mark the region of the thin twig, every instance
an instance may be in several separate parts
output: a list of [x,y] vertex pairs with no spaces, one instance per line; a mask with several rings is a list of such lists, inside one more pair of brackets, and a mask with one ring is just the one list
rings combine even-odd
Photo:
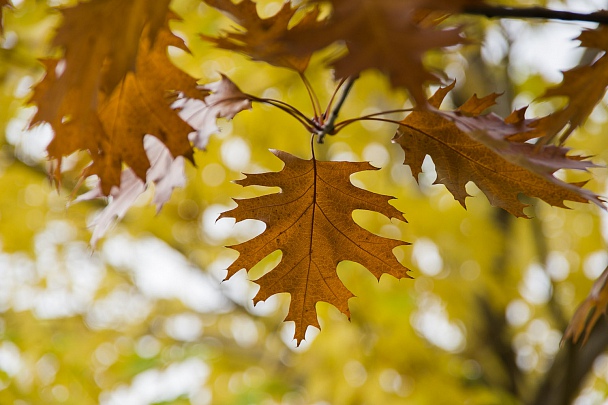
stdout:
[[334,129],[337,133],[342,128],[355,122],[360,121],[366,120],[373,121],[383,121],[392,123],[401,124],[401,121],[386,119],[378,119],[377,116],[399,113],[411,112],[414,111],[414,108],[408,108],[406,109],[400,109],[388,110],[370,114],[350,119],[345,120],[335,124]]
[[334,91],[332,95],[325,111],[322,118],[324,120],[328,115],[331,109],[336,96],[339,90],[347,79],[348,78],[343,78],[339,83]]
[[384,118],[377,118],[372,115],[378,115],[383,113],[379,113],[377,114],[373,114],[369,116],[360,117],[339,122],[335,126],[336,133],[340,130],[353,123],[360,121],[374,121],[390,123],[400,125],[404,125],[401,121]]
[[541,7],[519,8],[506,7],[483,5],[478,6],[465,6],[462,11],[461,14],[480,15],[491,18],[495,17],[502,18],[513,18],[544,19],[568,21],[578,21],[593,22],[603,24],[608,24],[608,12],[602,11],[587,13],[579,13],[564,11],[554,10]]
[[290,104],[280,100],[269,98],[262,98],[254,96],[248,95],[248,98],[252,101],[258,102],[271,105],[279,108],[283,107],[287,110],[291,111],[295,115],[308,120],[307,116],[295,107]]
[[315,121],[310,119],[304,115],[301,111],[294,107],[289,104],[279,100],[264,98],[259,98],[254,96],[250,96],[250,100],[253,101],[271,105],[287,113],[293,117],[305,127],[308,132],[316,132],[322,129]]
[[335,122],[344,103],[354,83],[358,76],[350,76],[345,82],[345,86],[339,99],[329,115],[327,122],[323,125],[322,130],[317,132],[316,135],[318,135],[318,143],[323,143],[324,137],[329,134],[332,135],[334,134]]

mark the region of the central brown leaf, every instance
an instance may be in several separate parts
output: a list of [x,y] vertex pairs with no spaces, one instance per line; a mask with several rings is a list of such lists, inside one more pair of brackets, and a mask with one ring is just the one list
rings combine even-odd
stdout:
[[278,266],[255,281],[261,287],[253,302],[262,301],[275,294],[286,292],[291,293],[291,303],[286,320],[296,322],[295,337],[298,343],[302,340],[309,325],[319,328],[315,306],[320,301],[331,303],[350,318],[348,299],[354,296],[344,285],[337,275],[336,267],[341,261],[348,260],[360,263],[378,278],[386,273],[398,278],[406,278],[408,270],[397,261],[392,251],[396,247],[409,243],[375,235],[357,225],[352,218],[352,212],[359,209],[378,212],[390,218],[403,218],[402,213],[387,203],[392,197],[373,193],[353,186],[349,179],[351,174],[366,170],[378,170],[366,162],[325,162],[314,160],[303,160],[284,152],[273,151],[286,165],[280,172],[250,174],[244,179],[237,182],[242,185],[279,186],[283,192],[238,201],[238,207],[220,216],[235,218],[237,222],[247,219],[257,219],[266,223],[267,228],[265,232],[251,240],[232,247],[241,254],[228,269],[227,279],[243,268],[249,270],[258,262],[274,251],[281,250],[283,254],[282,259]]

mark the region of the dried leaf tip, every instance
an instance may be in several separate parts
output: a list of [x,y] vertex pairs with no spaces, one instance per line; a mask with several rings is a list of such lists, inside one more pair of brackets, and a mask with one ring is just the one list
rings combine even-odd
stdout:
[[238,113],[252,108],[251,96],[244,93],[225,75],[221,73],[221,79],[215,82],[210,83],[200,87],[200,89],[206,92],[211,92],[202,100],[191,98],[180,98],[172,104],[173,108],[179,110],[180,117],[196,130],[190,134],[189,139],[197,149],[205,150],[211,135],[220,131],[217,125],[216,120],[220,118],[232,119]]

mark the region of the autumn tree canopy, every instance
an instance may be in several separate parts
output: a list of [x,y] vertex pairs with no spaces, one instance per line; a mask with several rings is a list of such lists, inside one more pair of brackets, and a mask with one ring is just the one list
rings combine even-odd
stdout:
[[[416,269],[442,262],[425,226],[406,223],[433,223],[433,229],[450,228],[458,216],[472,215],[454,228],[483,244],[516,239],[516,227],[534,227],[527,247],[513,246],[477,259],[481,247],[458,249],[464,242],[448,232],[442,242],[463,275],[488,271],[487,279],[473,295],[480,315],[471,324],[505,370],[505,377],[488,376],[509,398],[547,404],[551,384],[566,350],[597,350],[580,348],[581,341],[593,340],[594,327],[608,306],[606,272],[599,276],[577,313],[572,291],[559,293],[549,261],[551,232],[539,228],[538,220],[589,211],[594,219],[577,232],[580,250],[597,245],[605,210],[605,138],[590,143],[585,125],[602,111],[608,82],[608,14],[599,10],[579,13],[548,8],[479,0],[343,0],[294,2],[211,0],[92,0],[47,7],[56,22],[45,51],[31,57],[27,69],[43,71],[21,99],[21,105],[36,107],[27,130],[46,128],[53,137],[45,148],[51,178],[59,191],[70,196],[68,213],[97,208],[100,197],[108,201],[92,222],[91,249],[104,249],[113,223],[141,207],[140,201],[149,194],[160,229],[166,210],[178,212],[185,222],[167,241],[201,267],[214,262],[213,232],[201,237],[190,227],[202,216],[198,207],[218,198],[235,198],[232,206],[205,222],[232,218],[242,232],[223,242],[239,255],[221,268],[227,281],[245,269],[258,287],[253,304],[287,292],[283,318],[295,325],[292,335],[298,347],[312,326],[325,329],[330,321],[322,321],[326,302],[350,319],[357,310],[352,303],[370,293],[352,278],[383,280],[384,273],[412,284],[429,309],[442,298],[423,283],[443,271],[427,269],[418,283]],[[507,42],[516,40],[502,21],[515,19],[526,24],[564,23],[581,31],[573,43],[582,50],[579,64],[563,72],[561,82],[547,83],[532,74],[516,83],[509,75],[508,49],[493,68],[481,61],[480,51],[493,32]],[[515,312],[528,277],[516,268],[527,260],[540,262],[546,269],[549,297],[532,304],[542,304],[567,342],[552,350],[533,391],[523,377],[524,361],[500,356],[507,335],[505,319]],[[5,43],[16,33],[33,4],[3,3]],[[444,192],[440,205],[450,207],[443,221],[437,221],[438,212],[414,204],[406,193],[416,189],[430,200]],[[239,126],[241,137],[232,150],[223,136],[228,125]],[[263,163],[239,165],[243,149],[244,141]],[[492,211],[495,232],[472,219]],[[201,178],[213,187],[236,180],[219,193],[197,186]],[[583,268],[589,262],[562,254],[562,263]],[[235,176],[228,180],[220,162],[233,161]],[[261,221],[266,227],[255,236],[247,220]],[[580,374],[573,388],[559,397],[572,399],[585,373]],[[509,262],[508,248],[530,257]],[[571,236],[559,248],[570,253],[575,242]],[[501,81],[482,78],[502,68]],[[458,290],[460,279],[440,288]],[[203,240],[208,252],[194,247]]]

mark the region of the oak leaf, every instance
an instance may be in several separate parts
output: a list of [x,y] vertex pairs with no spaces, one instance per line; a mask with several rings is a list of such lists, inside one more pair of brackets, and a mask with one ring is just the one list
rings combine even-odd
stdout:
[[[254,60],[264,61],[275,66],[289,68],[303,73],[310,60],[311,52],[299,55],[295,55],[289,48],[277,40],[288,31],[289,25],[298,9],[291,7],[290,2],[285,2],[280,10],[273,16],[263,19],[259,17],[256,8],[256,3],[250,0],[245,0],[236,5],[230,0],[204,0],[207,4],[225,13],[245,30],[244,32],[230,32],[219,38],[201,35],[205,39],[224,49],[240,52],[250,57]],[[319,15],[318,8],[307,12],[297,25],[300,29],[315,26]]]
[[[493,114],[482,116],[481,112],[493,104],[498,95],[494,94],[480,99],[474,96],[455,112],[423,111],[414,111],[402,121],[393,141],[399,144],[405,152],[404,164],[411,166],[413,175],[417,178],[426,154],[430,155],[436,167],[437,175],[436,183],[442,183],[464,207],[467,194],[465,187],[469,181],[474,182],[484,193],[492,205],[500,207],[518,217],[525,217],[523,210],[527,205],[518,200],[518,195],[522,194],[539,198],[554,206],[564,207],[564,200],[579,202],[592,202],[603,208],[603,201],[591,191],[581,188],[584,183],[567,183],[552,175],[559,169],[572,169],[585,170],[595,165],[579,156],[567,156],[568,148],[549,145],[540,146],[524,142],[528,138],[519,134],[526,131],[522,110],[515,113],[505,121]],[[454,84],[438,90],[428,101],[431,106],[437,109]]]
[[214,133],[220,132],[216,122],[217,118],[222,118],[231,119],[238,113],[252,108],[252,104],[249,96],[241,91],[228,77],[222,74],[220,80],[200,87],[202,91],[209,94],[202,100],[194,98],[181,98],[177,100],[172,104],[172,108],[179,110],[179,116],[197,131],[190,134],[189,139],[197,148],[202,150],[206,148],[210,136]]
[[568,101],[566,105],[543,120],[536,127],[538,131],[544,132],[545,142],[549,141],[564,130],[560,138],[562,143],[576,128],[582,125],[592,112],[595,107],[603,98],[608,87],[608,46],[608,27],[603,26],[594,30],[584,30],[577,39],[581,41],[581,46],[600,50],[604,52],[602,56],[589,65],[576,67],[563,73],[563,80],[558,86],[548,89],[539,99],[544,99],[552,97],[567,97]]
[[567,328],[563,336],[563,340],[571,339],[576,344],[582,335],[584,335],[583,344],[587,341],[594,327],[601,315],[606,314],[608,307],[608,269],[607,267],[594,283],[588,296],[578,307]]
[[438,28],[432,24],[420,23],[420,9],[456,12],[466,5],[482,3],[478,0],[331,0],[333,9],[329,17],[320,24],[301,27],[297,26],[287,32],[280,40],[297,54],[304,54],[321,49],[337,41],[343,42],[348,50],[347,54],[340,56],[331,63],[337,78],[355,76],[367,69],[377,69],[386,74],[393,86],[406,88],[419,105],[427,103],[423,87],[424,82],[439,82],[438,77],[426,69],[423,63],[423,58],[426,52],[432,49],[453,46],[464,42],[460,28]]
[[402,218],[402,213],[387,203],[392,197],[377,194],[352,186],[349,175],[360,171],[377,169],[366,162],[325,162],[314,160],[303,160],[284,152],[272,152],[286,164],[280,172],[248,174],[246,178],[237,182],[242,185],[279,186],[282,192],[249,199],[237,200],[238,207],[222,214],[219,218],[228,217],[235,218],[237,222],[247,219],[256,219],[265,222],[267,227],[265,232],[251,240],[231,247],[240,253],[239,257],[228,269],[227,279],[243,268],[249,270],[258,262],[279,248],[283,254],[281,261],[274,269],[255,281],[261,287],[253,302],[262,301],[275,294],[286,292],[291,293],[291,301],[286,321],[295,321],[295,338],[299,344],[304,337],[307,326],[319,327],[315,306],[319,301],[328,302],[350,317],[348,301],[353,295],[338,278],[336,267],[341,261],[348,260],[362,264],[379,279],[385,273],[398,278],[408,277],[408,270],[398,262],[392,252],[395,247],[407,244],[401,241],[389,239],[372,234],[355,223],[351,213],[358,209],[376,211],[390,218]]

